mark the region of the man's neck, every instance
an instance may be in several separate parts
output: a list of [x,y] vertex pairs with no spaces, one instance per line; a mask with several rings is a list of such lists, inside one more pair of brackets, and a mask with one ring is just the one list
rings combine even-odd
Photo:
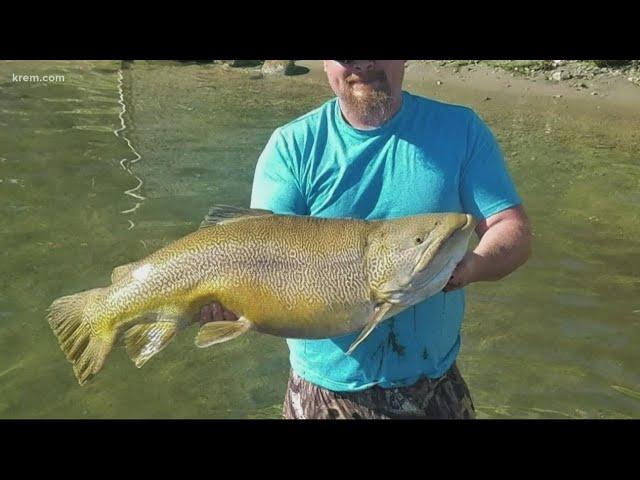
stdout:
[[339,99],[339,104],[344,120],[353,127],[360,130],[372,130],[380,127],[393,117],[400,109],[402,105],[402,95],[400,95],[394,99],[390,109],[381,116],[365,116],[351,109]]

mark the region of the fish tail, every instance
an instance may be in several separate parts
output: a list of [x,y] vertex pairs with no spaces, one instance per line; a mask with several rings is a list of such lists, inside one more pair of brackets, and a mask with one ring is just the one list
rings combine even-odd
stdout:
[[106,288],[97,288],[87,291],[62,297],[54,301],[50,307],[47,320],[57,338],[61,348],[66,357],[73,365],[73,370],[78,381],[81,386],[92,376],[100,371],[115,341],[116,332],[108,330],[99,333],[92,329],[91,321],[95,314],[96,308],[89,308],[105,296]]

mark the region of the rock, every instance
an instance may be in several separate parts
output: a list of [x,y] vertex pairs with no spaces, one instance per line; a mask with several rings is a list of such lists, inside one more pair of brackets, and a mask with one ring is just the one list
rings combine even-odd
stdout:
[[439,80],[435,83],[439,86],[443,84],[443,82]]
[[553,98],[562,98],[562,95],[560,94],[556,95],[553,95]]
[[598,92],[593,91],[592,93],[591,91],[591,95],[593,96],[598,95]]
[[491,97],[486,97],[485,96],[484,101],[488,101],[491,100]]
[[292,60],[266,60],[262,66],[261,70],[263,74],[268,75],[291,75],[295,70],[295,62]]
[[566,61],[564,60],[553,60],[552,62],[552,66],[555,68],[559,67],[557,66],[562,66],[566,64]]
[[259,60],[219,60],[224,64],[234,68],[243,67],[251,67],[259,65],[262,62]]
[[553,73],[550,78],[551,80],[558,81],[567,80],[572,78],[572,74],[563,70],[561,70]]
[[596,66],[601,68],[614,67],[624,66],[627,65],[632,64],[632,60],[593,60],[593,62]]

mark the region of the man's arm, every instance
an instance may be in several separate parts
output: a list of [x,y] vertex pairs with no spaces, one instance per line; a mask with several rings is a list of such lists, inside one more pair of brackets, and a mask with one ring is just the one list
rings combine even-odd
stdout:
[[523,207],[519,205],[502,211],[483,220],[476,226],[476,232],[480,240],[476,248],[467,254],[457,266],[444,290],[446,292],[461,288],[473,282],[499,280],[515,270],[527,261],[531,253],[531,230],[529,221]]

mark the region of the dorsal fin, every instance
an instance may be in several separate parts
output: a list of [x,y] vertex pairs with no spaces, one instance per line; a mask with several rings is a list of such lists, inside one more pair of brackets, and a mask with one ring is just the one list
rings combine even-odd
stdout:
[[112,283],[115,283],[130,273],[138,264],[136,261],[131,263],[122,265],[114,268],[112,272],[111,279]]
[[208,214],[206,215],[201,223],[199,228],[203,228],[215,225],[219,225],[255,217],[269,215],[273,215],[273,212],[269,210],[247,208],[225,205],[216,205],[211,207]]

